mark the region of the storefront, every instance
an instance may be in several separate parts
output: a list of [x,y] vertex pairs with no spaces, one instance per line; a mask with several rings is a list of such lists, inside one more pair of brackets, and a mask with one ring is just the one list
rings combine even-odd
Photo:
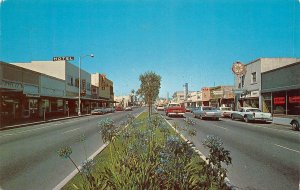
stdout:
[[300,62],[295,63],[285,67],[267,72],[262,74],[262,91],[263,107],[263,111],[271,113],[275,115],[300,115]]

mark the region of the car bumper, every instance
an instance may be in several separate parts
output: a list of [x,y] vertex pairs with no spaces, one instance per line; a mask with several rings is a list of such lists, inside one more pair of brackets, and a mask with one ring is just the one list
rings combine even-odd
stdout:
[[180,113],[170,112],[172,113],[168,113],[168,115],[180,115],[182,116],[186,113]]

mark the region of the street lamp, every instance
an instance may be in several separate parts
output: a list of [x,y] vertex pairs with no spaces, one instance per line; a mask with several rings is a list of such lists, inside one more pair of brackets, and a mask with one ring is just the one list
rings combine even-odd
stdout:
[[82,115],[81,114],[81,60],[84,58],[89,56],[89,57],[93,58],[94,56],[94,54],[87,54],[89,55],[80,56],[79,59],[79,72],[78,70],[79,74],[79,83],[78,81],[79,85],[79,89],[78,93],[79,97],[78,106],[78,116]]

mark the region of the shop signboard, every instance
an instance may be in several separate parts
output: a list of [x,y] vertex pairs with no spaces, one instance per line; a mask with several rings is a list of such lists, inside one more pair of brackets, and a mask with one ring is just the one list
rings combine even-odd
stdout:
[[300,103],[300,96],[290,96],[289,99],[289,103]]
[[12,89],[21,90],[23,89],[23,85],[22,83],[18,83],[9,81],[2,80],[2,82],[0,84],[1,88],[5,88]]
[[274,105],[278,105],[285,104],[285,97],[274,97]]

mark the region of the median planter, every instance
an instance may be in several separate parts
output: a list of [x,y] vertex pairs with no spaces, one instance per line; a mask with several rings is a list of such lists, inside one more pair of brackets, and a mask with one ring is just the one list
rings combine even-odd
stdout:
[[[189,144],[182,140],[176,132],[158,115],[148,117],[148,113],[144,113],[135,119],[130,115],[126,125],[117,126],[109,119],[99,121],[99,127],[100,133],[104,142],[109,142],[108,146],[92,160],[85,161],[82,167],[76,176],[62,188],[66,190],[73,189],[127,189],[149,189],[228,189],[224,182],[224,177],[226,177],[226,172],[220,173],[220,171],[227,171],[222,168],[212,167],[212,163],[220,166],[219,159],[215,158],[206,164],[193,149]],[[213,155],[220,154],[217,144],[211,139],[205,143],[211,148]],[[71,158],[71,152],[69,149],[63,157],[67,158]],[[188,134],[195,135],[195,131]]]

